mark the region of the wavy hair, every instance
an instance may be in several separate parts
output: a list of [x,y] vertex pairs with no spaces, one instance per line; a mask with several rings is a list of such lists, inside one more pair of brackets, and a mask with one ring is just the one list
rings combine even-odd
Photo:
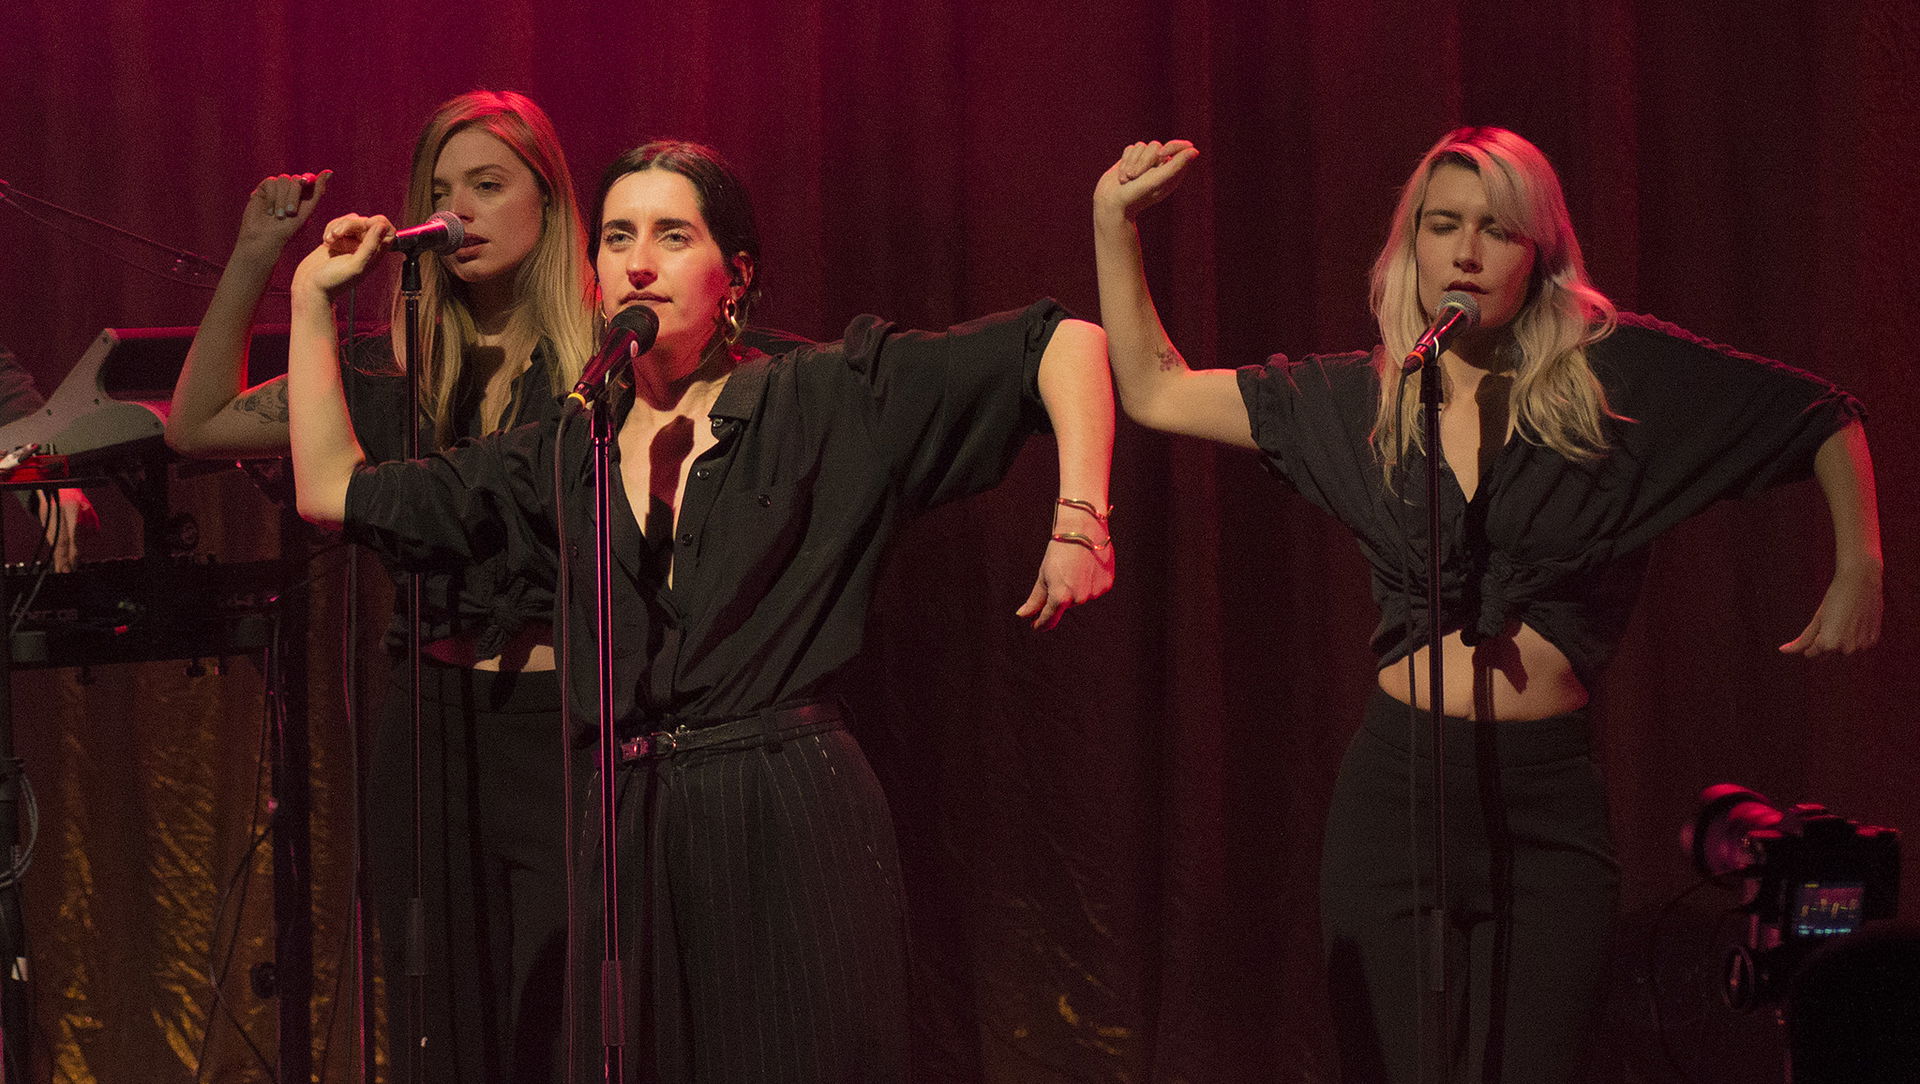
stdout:
[[[518,92],[479,89],[442,103],[425,125],[414,148],[404,210],[408,222],[422,221],[434,211],[433,178],[438,159],[448,140],[465,129],[477,129],[503,142],[530,170],[545,197],[540,240],[515,273],[513,322],[533,341],[546,340],[552,352],[551,391],[556,396],[573,385],[594,348],[593,315],[597,294],[586,252],[586,236],[570,172],[550,118],[535,102]],[[420,261],[422,321],[425,337],[420,376],[422,409],[431,421],[436,446],[453,444],[452,417],[464,368],[464,351],[479,338],[464,284],[437,259]],[[395,290],[392,333],[396,357],[405,357],[404,298]]]
[[1484,184],[1492,216],[1502,228],[1534,245],[1534,262],[1526,301],[1509,326],[1501,348],[1514,375],[1509,402],[1509,425],[1523,436],[1575,461],[1597,459],[1608,450],[1602,419],[1612,416],[1604,389],[1588,364],[1587,347],[1611,334],[1618,318],[1614,304],[1590,284],[1556,172],[1536,146],[1511,131],[1493,127],[1463,127],[1448,133],[1425,153],[1402,191],[1387,240],[1371,271],[1370,303],[1384,347],[1374,360],[1381,392],[1372,439],[1389,490],[1407,448],[1420,449],[1418,373],[1403,375],[1400,363],[1431,320],[1421,302],[1415,246],[1429,181],[1440,166],[1456,165],[1474,171]]

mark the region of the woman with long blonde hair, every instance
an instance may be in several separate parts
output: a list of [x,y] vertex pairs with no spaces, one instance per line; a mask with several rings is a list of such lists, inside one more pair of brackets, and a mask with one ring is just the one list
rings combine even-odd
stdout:
[[[421,1079],[434,1082],[561,1080],[565,916],[560,699],[550,624],[551,592],[495,558],[438,567],[423,576],[420,813],[425,980],[421,1005],[407,1009],[406,953],[413,850],[412,731],[403,614],[388,637],[395,664],[377,731],[367,790],[371,885],[386,965],[389,1036],[398,1079],[411,1079],[408,1063],[423,1048]],[[350,341],[340,368],[359,438],[380,459],[403,455],[408,427],[416,427],[423,452],[554,415],[593,347],[595,290],[571,176],[551,120],[533,101],[513,91],[476,90],[443,103],[424,126],[413,153],[404,214],[414,222],[444,210],[461,218],[466,238],[457,252],[420,259],[423,350],[418,360],[421,415],[408,418],[401,295],[394,292],[392,332]],[[177,383],[166,433],[176,451],[199,457],[276,456],[290,450],[285,377],[247,388],[245,366],[251,318],[282,249],[322,199],[329,173],[268,177],[249,196],[234,252]]]
[[1408,179],[1371,279],[1380,343],[1371,350],[1233,369],[1190,369],[1164,333],[1146,285],[1134,215],[1169,194],[1198,153],[1187,141],[1133,144],[1099,180],[1094,197],[1099,286],[1117,392],[1128,415],[1151,427],[1246,448],[1358,536],[1380,608],[1377,687],[1341,768],[1325,838],[1321,889],[1333,1008],[1347,1080],[1414,1081],[1419,1065],[1418,1007],[1428,980],[1419,950],[1426,865],[1380,860],[1417,835],[1407,807],[1432,755],[1430,732],[1409,717],[1429,710],[1425,446],[1416,427],[1419,376],[1401,363],[1451,291],[1473,295],[1481,319],[1440,355],[1442,691],[1448,776],[1446,952],[1465,994],[1435,1026],[1456,1038],[1451,1080],[1575,1081],[1598,1003],[1618,878],[1585,709],[1590,691],[1623,632],[1654,538],[1711,502],[1810,474],[1819,480],[1836,531],[1836,567],[1825,599],[1801,635],[1780,650],[1812,656],[1865,649],[1880,635],[1882,565],[1871,468],[1857,401],[1814,376],[1707,344],[1659,321],[1621,315],[1588,281],[1557,176],[1534,145],[1505,129],[1458,128],[1431,147]]

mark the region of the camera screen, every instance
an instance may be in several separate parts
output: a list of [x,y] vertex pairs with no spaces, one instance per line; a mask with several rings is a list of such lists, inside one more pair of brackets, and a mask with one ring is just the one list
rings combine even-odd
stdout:
[[1864,884],[1857,882],[1806,882],[1795,893],[1791,935],[1801,937],[1824,937],[1849,933],[1859,929],[1863,918]]

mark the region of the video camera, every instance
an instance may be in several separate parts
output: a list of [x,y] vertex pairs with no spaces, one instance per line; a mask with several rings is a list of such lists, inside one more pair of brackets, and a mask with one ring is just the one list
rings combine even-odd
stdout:
[[1778,809],[1763,795],[1746,787],[1724,783],[1704,788],[1696,817],[1682,830],[1682,843],[1703,875],[1722,880],[1738,875],[1744,884],[1741,909],[1750,916],[1746,941],[1728,952],[1723,972],[1722,995],[1729,1007],[1744,1012],[1778,1000],[1788,980],[1809,952],[1828,938],[1854,932],[1867,921],[1895,918],[1899,902],[1899,832],[1890,828],[1860,825],[1811,802]]

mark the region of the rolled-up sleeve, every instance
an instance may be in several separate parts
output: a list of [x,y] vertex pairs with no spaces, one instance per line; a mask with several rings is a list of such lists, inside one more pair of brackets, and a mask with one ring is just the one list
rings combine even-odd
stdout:
[[992,315],[936,333],[905,331],[873,317],[860,317],[848,328],[844,343],[846,369],[865,397],[864,408],[876,452],[887,465],[901,494],[915,507],[926,508],[991,488],[1003,477],[1028,435],[1047,428],[1046,413],[1038,392],[1038,366],[1054,331],[1069,314],[1053,300],[1042,300],[1022,310]]
[[1313,355],[1294,361],[1277,354],[1267,364],[1238,369],[1237,376],[1251,431],[1266,467],[1312,502],[1351,525],[1370,515],[1377,487],[1378,470],[1369,436],[1377,388],[1367,352],[1332,355]]
[[1787,365],[1708,342],[1670,324],[1623,313],[1621,331],[1595,348],[1603,360],[1596,367],[1615,395],[1615,408],[1627,417],[1613,420],[1615,470],[1632,472],[1636,484],[1626,490],[1621,541],[1624,548],[1643,544],[1718,500],[1753,495],[1771,487],[1811,476],[1816,451],[1832,434],[1865,414],[1860,402],[1822,378]]
[[419,460],[387,462],[360,468],[348,486],[344,530],[348,537],[401,568],[421,571],[451,567],[502,556],[515,571],[536,575],[552,565],[552,501],[553,423],[540,423],[474,440]]

